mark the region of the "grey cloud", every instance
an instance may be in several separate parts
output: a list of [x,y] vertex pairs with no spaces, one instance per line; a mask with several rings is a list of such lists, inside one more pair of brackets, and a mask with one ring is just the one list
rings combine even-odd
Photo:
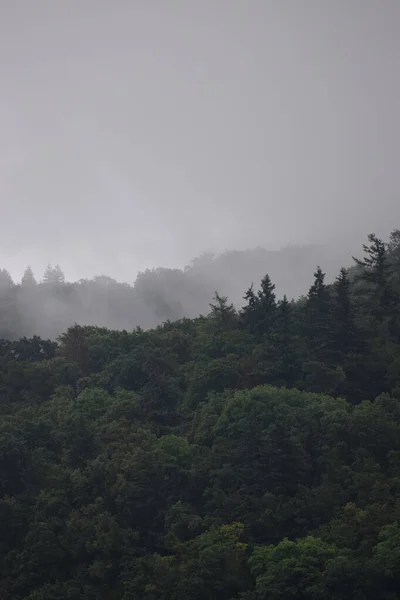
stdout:
[[138,270],[157,265],[181,267],[201,251],[330,241],[358,237],[372,230],[384,235],[399,216],[399,190],[400,122],[397,117],[400,95],[398,60],[400,52],[400,6],[397,0],[283,1],[279,0],[127,1],[96,0],[59,2],[36,0],[24,3],[4,0],[0,10],[0,67],[2,94],[0,101],[0,179],[1,201],[0,246],[3,266],[18,275],[29,262],[40,272],[48,261],[62,263],[68,277],[77,278],[103,272],[132,282]]

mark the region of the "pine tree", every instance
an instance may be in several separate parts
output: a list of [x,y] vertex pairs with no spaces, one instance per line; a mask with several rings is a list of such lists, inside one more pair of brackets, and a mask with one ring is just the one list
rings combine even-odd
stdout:
[[260,321],[258,326],[261,334],[265,334],[269,332],[273,325],[275,317],[277,304],[276,303],[275,286],[272,282],[268,274],[262,279],[260,289],[258,293],[260,316]]
[[257,297],[255,293],[254,292],[254,287],[252,283],[251,285],[246,292],[244,298],[247,302],[247,306],[243,308],[243,310],[247,309],[251,311],[255,309],[257,305]]
[[237,325],[238,317],[236,310],[232,304],[228,302],[228,298],[224,296],[220,296],[216,291],[214,297],[214,303],[210,303],[211,312],[210,315],[211,318],[218,328],[224,330],[229,330]]
[[6,290],[12,288],[14,284],[11,276],[7,269],[0,269],[0,289]]
[[277,305],[275,328],[274,326],[275,331],[280,332],[283,337],[287,336],[291,336],[293,327],[292,311],[292,307],[285,294],[282,300],[279,301]]
[[269,344],[271,355],[271,360],[274,362],[275,380],[276,385],[285,385],[289,387],[294,385],[300,375],[299,348],[299,341],[294,322],[293,309],[285,294],[283,298],[277,303],[275,319],[272,327],[267,339]]
[[61,284],[65,283],[65,277],[58,263],[54,268],[49,264],[46,269],[43,279],[43,283],[52,285]]
[[388,250],[391,255],[396,259],[396,263],[400,262],[400,230],[398,229],[394,229],[390,234],[388,246]]
[[242,309],[240,315],[240,320],[244,327],[246,329],[252,333],[255,333],[257,325],[258,305],[258,299],[254,291],[253,283],[246,292],[244,298],[248,302]]
[[389,258],[388,249],[388,245],[377,237],[375,234],[368,234],[369,245],[364,244],[363,248],[365,255],[363,259],[352,258],[361,269],[358,279],[363,281],[372,286],[373,293],[367,296],[372,299],[372,304],[371,309],[374,315],[381,321],[387,316],[389,316],[395,302],[395,297],[391,281],[391,277],[393,272],[393,268]]
[[337,363],[341,363],[344,355],[351,351],[356,351],[359,346],[351,300],[351,284],[349,279],[348,272],[345,268],[342,268],[333,285],[332,310],[332,350]]
[[389,261],[392,267],[393,273],[393,284],[395,291],[398,297],[400,294],[400,230],[397,229],[392,231],[390,235],[388,246]]
[[314,275],[314,284],[310,287],[307,298],[308,298],[308,301],[316,306],[322,302],[324,305],[327,295],[327,287],[324,282],[325,278],[325,273],[323,273],[319,265]]
[[47,266],[42,279],[43,283],[48,284],[52,283],[53,279],[53,269],[50,263]]
[[242,310],[241,319],[246,329],[260,337],[269,332],[274,321],[276,309],[276,303],[275,286],[272,282],[268,274],[261,280],[260,288],[255,295],[252,285],[247,291],[244,298],[248,303]]
[[261,280],[261,286],[258,292],[258,297],[260,306],[264,312],[270,314],[274,312],[276,308],[276,303],[275,286],[272,282],[268,274]]
[[15,339],[19,337],[19,325],[20,321],[19,306],[16,296],[16,287],[10,274],[6,269],[0,269],[0,339]]
[[21,280],[21,286],[26,288],[35,286],[36,284],[37,283],[32,270],[30,266],[28,266],[25,270],[23,276]]
[[315,360],[324,362],[329,360],[329,344],[330,314],[331,306],[329,290],[325,283],[325,274],[318,265],[314,278],[314,283],[310,288],[307,297],[306,305],[305,336],[308,342],[311,357]]

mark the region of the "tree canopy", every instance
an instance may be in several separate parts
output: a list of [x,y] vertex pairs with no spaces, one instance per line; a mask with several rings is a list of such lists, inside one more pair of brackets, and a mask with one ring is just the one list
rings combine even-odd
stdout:
[[[264,274],[259,287],[249,288],[241,309],[217,291],[205,316],[166,321],[152,329],[113,330],[93,324],[71,323],[55,341],[33,335],[14,339],[11,319],[0,320],[4,331],[0,346],[0,596],[1,600],[349,600],[400,600],[400,267],[396,233],[386,243],[373,236],[352,269],[342,269],[332,283],[326,282],[322,267],[316,269],[308,294],[295,301],[277,297],[271,277]],[[62,298],[69,286],[58,272],[39,284],[28,270],[21,285],[39,294],[38,298]],[[16,288],[8,274],[0,271],[0,295],[2,310],[15,300]],[[114,282],[97,282],[105,295]]]

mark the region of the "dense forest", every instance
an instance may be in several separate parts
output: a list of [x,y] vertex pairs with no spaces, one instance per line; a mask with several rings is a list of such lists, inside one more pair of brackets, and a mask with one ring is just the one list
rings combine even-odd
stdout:
[[[308,292],[295,301],[277,294],[272,276],[264,274],[258,286],[249,286],[239,309],[221,293],[216,293],[206,316],[169,320],[152,329],[112,330],[94,325],[71,324],[55,341],[34,336],[0,342],[0,599],[7,600],[393,600],[400,597],[400,231],[393,231],[387,243],[371,234],[350,269],[342,268],[331,283],[322,268],[315,266]],[[3,303],[23,287],[35,288],[39,306],[50,282],[36,284],[29,273],[19,287],[9,282],[10,293],[1,305],[2,327],[13,339],[16,325],[7,319],[13,308]],[[19,304],[21,319],[30,307]],[[47,277],[63,276],[53,268]]]
[[258,248],[246,251],[228,251],[222,254],[205,253],[193,260],[183,269],[159,268],[147,270],[138,274],[133,285],[118,282],[111,277],[102,275],[74,282],[67,282],[60,266],[48,266],[42,278],[37,282],[30,266],[26,269],[21,281],[16,284],[6,269],[0,269],[0,338],[13,339],[37,335],[54,340],[73,323],[106,327],[112,329],[132,330],[138,326],[147,329],[155,327],[165,321],[197,316],[208,312],[209,304],[216,289],[240,309],[244,289],[253,281],[259,281],[267,271],[273,280],[279,296],[286,294],[290,300],[306,292],[310,274],[315,267],[315,255],[319,256],[329,280],[333,279],[339,267],[350,262],[352,255],[341,246],[333,249],[328,246],[305,246],[300,247],[288,247],[275,251]]

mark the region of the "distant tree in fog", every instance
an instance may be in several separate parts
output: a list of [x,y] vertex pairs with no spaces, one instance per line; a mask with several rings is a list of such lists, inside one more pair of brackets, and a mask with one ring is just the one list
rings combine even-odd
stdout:
[[37,283],[32,270],[30,266],[28,266],[25,270],[23,276],[21,280],[21,286],[25,287],[26,288],[32,287],[37,285]]
[[43,284],[60,284],[65,283],[65,277],[61,267],[57,264],[54,268],[49,264],[46,269],[43,278]]
[[0,269],[0,289],[7,289],[12,287],[13,285],[13,281],[11,276],[9,272],[5,269]]

